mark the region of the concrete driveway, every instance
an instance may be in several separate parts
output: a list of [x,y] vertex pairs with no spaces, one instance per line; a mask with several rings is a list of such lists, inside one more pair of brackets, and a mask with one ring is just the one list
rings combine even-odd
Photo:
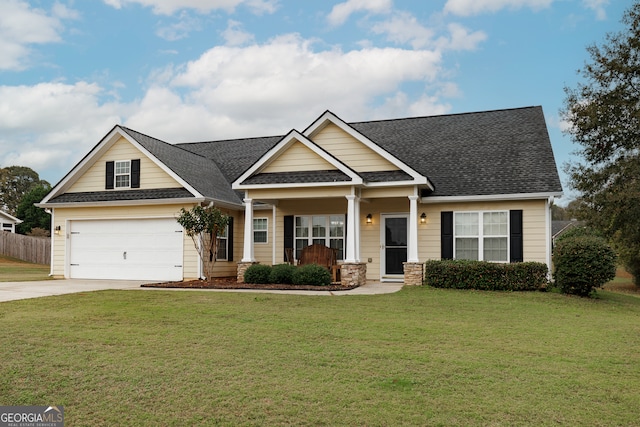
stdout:
[[286,291],[280,290],[217,290],[166,288],[143,288],[139,286],[150,281],[91,280],[79,279],[60,279],[56,280],[23,282],[0,282],[0,302],[73,293],[103,290],[139,290],[152,291],[156,290],[169,291],[241,292],[256,293],[264,293],[335,296],[346,295],[373,295],[397,292],[402,288],[403,283],[393,283],[369,282],[365,285],[348,291],[306,291],[290,290]]
[[0,282],[0,302],[48,296],[100,290],[121,289],[141,289],[140,285],[149,281],[134,281],[100,280],[65,279],[53,280],[25,282]]

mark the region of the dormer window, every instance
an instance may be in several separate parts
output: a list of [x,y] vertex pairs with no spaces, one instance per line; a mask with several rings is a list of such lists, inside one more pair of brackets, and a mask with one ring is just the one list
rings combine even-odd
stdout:
[[129,160],[125,161],[115,161],[115,188],[130,188],[130,172],[131,168],[130,161]]
[[105,189],[111,189],[140,188],[140,159],[132,159],[134,160],[111,161],[106,161],[106,172]]

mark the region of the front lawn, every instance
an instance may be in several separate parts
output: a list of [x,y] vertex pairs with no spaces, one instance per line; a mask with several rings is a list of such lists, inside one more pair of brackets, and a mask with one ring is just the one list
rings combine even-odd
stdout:
[[180,291],[102,291],[0,303],[0,405],[63,405],[68,426],[304,425],[349,426],[452,425],[578,425],[625,426],[638,425],[640,410],[640,298],[600,291],[598,299],[585,299],[552,293],[507,293],[447,290],[419,287],[387,295],[338,297]]
[[0,255],[0,282],[36,281],[45,280],[51,280],[51,277],[49,277],[50,269],[49,265],[36,264],[27,262],[17,259]]

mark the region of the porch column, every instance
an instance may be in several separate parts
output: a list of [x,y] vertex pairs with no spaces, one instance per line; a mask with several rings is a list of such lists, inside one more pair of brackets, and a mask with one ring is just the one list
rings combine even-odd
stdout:
[[251,198],[244,198],[245,208],[244,238],[243,254],[242,262],[255,262],[254,254],[253,233],[253,207]]
[[345,195],[348,202],[347,219],[347,234],[345,263],[355,263],[359,262],[359,198],[354,195]]
[[410,204],[409,228],[408,251],[408,257],[407,262],[412,263],[419,263],[418,248],[418,223],[417,202],[419,197],[417,195],[413,195],[409,196]]

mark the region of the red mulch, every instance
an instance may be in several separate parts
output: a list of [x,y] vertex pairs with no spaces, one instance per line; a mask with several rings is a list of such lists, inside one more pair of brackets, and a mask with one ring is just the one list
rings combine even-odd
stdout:
[[290,290],[337,291],[354,289],[358,285],[344,286],[338,283],[325,286],[291,285],[287,284],[256,284],[238,283],[235,277],[223,277],[221,278],[215,278],[210,282],[203,280],[197,280],[177,282],[169,282],[149,284],[143,284],[142,287],[165,288],[179,288],[202,289],[254,289],[277,290]]

